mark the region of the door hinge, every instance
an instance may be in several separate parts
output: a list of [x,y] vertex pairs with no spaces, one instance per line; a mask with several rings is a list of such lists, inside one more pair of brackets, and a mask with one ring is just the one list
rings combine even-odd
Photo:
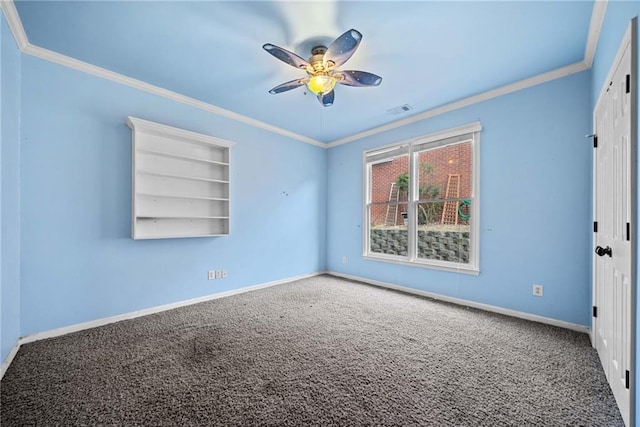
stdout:
[[593,147],[596,148],[598,147],[598,137],[596,134],[593,139]]
[[629,241],[630,241],[630,224],[628,221],[626,224],[626,240]]
[[597,307],[595,306],[591,307],[593,308],[593,312],[592,316],[597,318]]
[[626,92],[624,93],[630,93],[631,89],[631,87],[630,89],[631,83],[630,74],[626,74]]
[[625,372],[625,385],[626,389],[629,389],[630,387],[630,372],[631,371],[627,370]]
[[598,223],[599,222],[595,221],[593,223],[593,232],[596,233],[598,232]]

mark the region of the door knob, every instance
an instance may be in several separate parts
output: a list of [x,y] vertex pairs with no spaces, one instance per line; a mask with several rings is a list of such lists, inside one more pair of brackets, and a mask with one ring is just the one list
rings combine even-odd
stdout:
[[607,255],[610,257],[612,256],[612,249],[608,246],[605,248],[600,247],[602,246],[598,246],[595,248],[595,252],[598,256],[602,256]]

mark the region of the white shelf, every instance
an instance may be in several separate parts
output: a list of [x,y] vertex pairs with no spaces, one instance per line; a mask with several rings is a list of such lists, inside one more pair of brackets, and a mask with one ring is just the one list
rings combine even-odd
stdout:
[[218,234],[186,235],[160,235],[156,236],[152,235],[146,235],[143,239],[149,240],[166,239],[189,238],[196,238],[217,237],[221,237],[226,236],[229,234],[227,233],[223,234]]
[[137,196],[145,197],[170,198],[181,199],[200,200],[223,201],[229,202],[229,198],[204,197],[197,196],[179,195],[157,194],[147,193],[137,193]]
[[172,178],[180,179],[193,180],[211,182],[219,183],[228,184],[229,182],[225,180],[220,180],[205,178],[198,177],[194,176],[180,175],[163,173],[146,171],[140,170],[136,173],[157,176]]
[[174,154],[161,151],[143,148],[138,148],[138,151],[144,153],[175,159],[187,161],[192,161],[207,164],[211,164],[223,166],[229,166],[229,164],[225,162],[221,162],[217,161],[204,159],[181,155]]
[[157,215],[153,216],[137,216],[138,219],[229,219],[229,217],[227,216],[180,216],[160,215]]
[[141,217],[135,218],[134,239],[192,237],[201,236],[220,236],[229,234],[229,219],[207,218],[179,218]]
[[137,239],[150,239],[225,236],[229,234],[230,213],[229,186],[230,168],[229,153],[232,142],[135,118],[129,117],[126,124],[132,129],[132,238]]

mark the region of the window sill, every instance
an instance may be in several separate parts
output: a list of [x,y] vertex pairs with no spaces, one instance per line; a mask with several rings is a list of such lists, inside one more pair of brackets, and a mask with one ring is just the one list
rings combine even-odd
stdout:
[[459,273],[470,275],[480,275],[478,267],[458,264],[450,265],[431,262],[419,261],[412,261],[408,260],[404,257],[386,256],[382,255],[364,254],[363,257],[365,260],[385,262],[395,264],[399,264],[414,267],[424,268]]

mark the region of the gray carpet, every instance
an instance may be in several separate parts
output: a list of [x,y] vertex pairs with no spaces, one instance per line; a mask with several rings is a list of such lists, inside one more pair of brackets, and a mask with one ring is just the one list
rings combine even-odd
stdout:
[[2,427],[32,425],[119,425],[358,426],[362,425],[443,426],[615,426],[623,424],[597,358],[585,334],[447,304],[327,276],[322,276],[88,330],[23,346],[1,382],[1,415]]

